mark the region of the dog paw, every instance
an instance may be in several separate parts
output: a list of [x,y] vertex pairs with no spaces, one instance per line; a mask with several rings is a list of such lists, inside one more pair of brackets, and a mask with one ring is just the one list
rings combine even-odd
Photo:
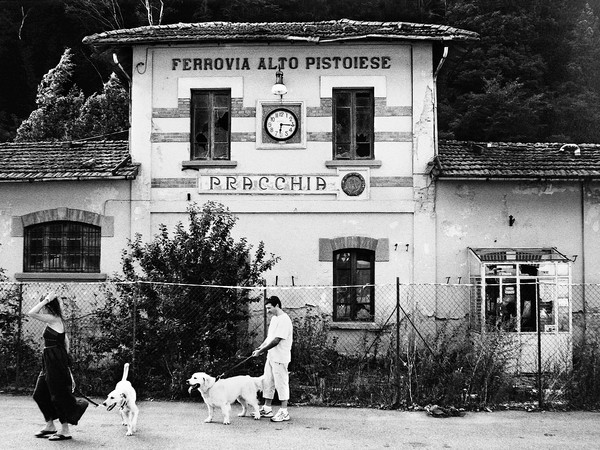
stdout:
[[226,425],[230,425],[231,422],[229,421],[224,421],[223,424]]
[[133,434],[133,432],[131,431],[127,431],[126,436],[132,436]]
[[236,415],[239,417],[243,417],[247,414],[243,413],[240,413]]
[[206,423],[210,423],[212,421],[212,417],[209,417],[205,419],[204,422]]
[[260,414],[255,414],[254,416],[254,420],[260,420],[261,417]]

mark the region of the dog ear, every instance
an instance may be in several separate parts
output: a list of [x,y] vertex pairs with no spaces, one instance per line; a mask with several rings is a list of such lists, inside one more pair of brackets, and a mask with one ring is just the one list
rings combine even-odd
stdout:
[[127,399],[127,397],[125,393],[121,393],[121,398],[126,399]]
[[202,378],[202,386],[207,389],[211,388],[214,384],[215,382],[214,378],[211,377],[207,375],[204,375]]

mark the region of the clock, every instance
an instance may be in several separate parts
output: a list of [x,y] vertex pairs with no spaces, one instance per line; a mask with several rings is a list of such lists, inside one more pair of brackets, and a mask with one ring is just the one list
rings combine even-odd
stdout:
[[276,108],[267,114],[264,121],[265,132],[272,138],[278,141],[286,141],[292,138],[296,133],[298,129],[298,120],[296,114],[288,108]]

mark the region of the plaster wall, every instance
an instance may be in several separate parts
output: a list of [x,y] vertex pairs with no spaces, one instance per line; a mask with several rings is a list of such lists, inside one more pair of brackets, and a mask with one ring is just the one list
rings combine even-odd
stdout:
[[[437,183],[436,204],[437,256],[438,282],[446,282],[447,276],[455,283],[461,276],[464,283],[468,281],[467,247],[555,247],[569,258],[578,255],[573,267],[573,283],[583,282],[582,263],[584,255],[582,229],[581,183],[576,182],[478,181],[441,181]],[[514,221],[511,227],[509,220],[511,215]],[[592,264],[587,254],[586,264]]]
[[[247,237],[249,242],[255,244],[264,240],[266,251],[280,257],[280,261],[266,277],[268,284],[274,285],[276,276],[280,285],[291,284],[293,275],[295,285],[331,285],[333,277],[333,264],[331,260],[322,261],[319,257],[319,239],[343,236],[367,236],[377,239],[388,239],[386,260],[377,261],[375,270],[376,284],[394,284],[398,275],[402,283],[408,283],[410,279],[412,236],[412,217],[408,214],[398,214],[364,213],[351,215],[331,213],[309,214],[287,213],[272,214],[268,213],[239,214],[240,219],[233,230],[237,238]],[[186,223],[187,218],[185,214],[152,214],[152,228],[157,230],[159,224],[166,224],[171,231],[178,221]],[[405,247],[409,243],[409,252]]]
[[130,237],[129,203],[130,181],[88,181],[13,183],[0,183],[0,266],[6,270],[6,275],[13,279],[15,273],[23,272],[23,236],[18,225],[21,216],[46,210],[70,208],[98,214],[106,218],[101,240],[101,272],[111,274],[119,269],[120,251],[125,247],[126,238]]

